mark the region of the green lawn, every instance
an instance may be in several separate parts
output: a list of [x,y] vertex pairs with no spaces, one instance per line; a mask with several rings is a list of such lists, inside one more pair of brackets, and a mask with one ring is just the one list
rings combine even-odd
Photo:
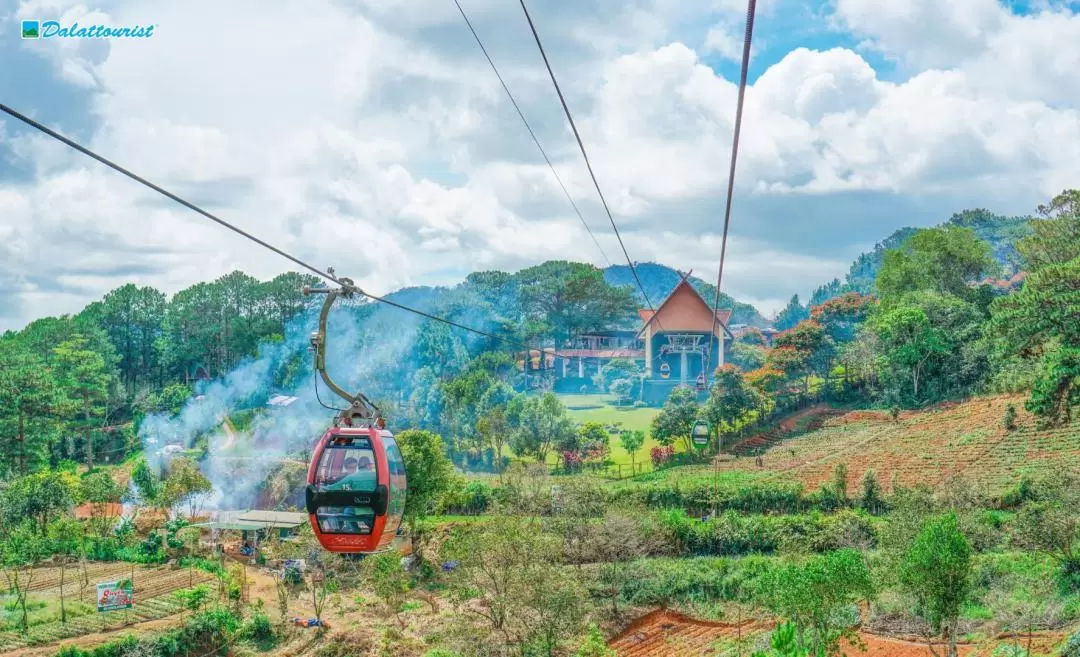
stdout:
[[[598,422],[606,425],[621,423],[621,429],[642,430],[646,432],[646,440],[643,446],[635,456],[637,463],[648,462],[650,450],[658,444],[649,434],[651,420],[660,410],[656,408],[617,407],[609,404],[614,398],[609,395],[597,395],[576,394],[572,395],[559,395],[560,400],[570,409],[570,414],[577,423]],[[610,435],[610,444],[612,463],[629,465],[631,461],[629,454],[622,448],[617,435]]]

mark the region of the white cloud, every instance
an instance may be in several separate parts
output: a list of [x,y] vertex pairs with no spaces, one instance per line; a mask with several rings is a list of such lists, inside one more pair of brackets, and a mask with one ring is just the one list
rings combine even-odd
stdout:
[[[720,22],[713,26],[707,33],[704,46],[707,52],[714,52],[725,59],[741,62],[745,36],[737,31],[737,27],[727,22]],[[751,45],[751,57],[756,54],[757,48]]]
[[[47,57],[61,80],[93,97],[94,127],[90,147],[321,268],[330,265],[378,294],[404,285],[450,283],[475,268],[517,268],[552,258],[603,261],[533,146],[451,3],[299,2],[145,5],[115,0],[95,9],[56,0],[23,4],[16,14],[159,24],[151,40],[22,44],[24,57]],[[970,200],[1004,212],[1024,211],[1080,178],[1080,91],[1064,81],[1076,70],[1078,16],[1061,10],[1021,19],[992,2],[835,0],[836,22],[912,70],[899,79],[882,79],[858,52],[794,48],[761,75],[747,93],[724,292],[763,303],[766,313],[844,271],[853,256],[900,225],[880,222],[888,205],[932,208],[938,213],[894,219],[923,225],[941,220]],[[631,256],[715,276],[737,86],[701,62],[706,50],[740,57],[743,1],[717,0],[702,7],[666,0],[627,0],[603,12],[581,3],[531,7]],[[18,326],[35,315],[71,312],[129,279],[171,291],[239,268],[264,278],[295,266],[43,137],[13,136],[5,144],[29,180],[0,183],[0,294],[12,304],[0,327]],[[462,1],[608,256],[621,256],[520,12],[491,0]],[[679,26],[723,26],[695,53]],[[209,14],[222,24],[241,24],[257,15],[259,27],[243,32],[205,29]],[[755,43],[771,39],[762,22],[755,31]],[[759,16],[772,16],[778,3],[761,4]],[[0,140],[14,125],[2,122]]]

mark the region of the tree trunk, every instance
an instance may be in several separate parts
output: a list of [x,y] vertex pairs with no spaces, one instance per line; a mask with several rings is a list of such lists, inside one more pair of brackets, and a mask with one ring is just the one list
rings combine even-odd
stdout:
[[66,624],[66,614],[64,590],[64,583],[66,568],[66,563],[67,561],[66,556],[62,556],[60,560],[60,583],[59,592],[61,615],[61,623]]
[[83,391],[83,407],[86,430],[85,431],[85,442],[86,460],[88,468],[92,470],[94,466],[94,455],[92,433],[90,422],[91,418],[90,416],[89,393],[88,389]]
[[23,477],[27,474],[26,465],[25,428],[25,416],[22,410],[20,408],[19,415],[19,426],[16,440],[20,445],[20,473]]

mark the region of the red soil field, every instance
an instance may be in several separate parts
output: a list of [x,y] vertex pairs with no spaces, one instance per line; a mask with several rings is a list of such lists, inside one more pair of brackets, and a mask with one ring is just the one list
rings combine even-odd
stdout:
[[[608,643],[620,657],[703,657],[719,655],[732,650],[732,642],[739,630],[735,624],[699,620],[673,611],[660,609],[639,618]],[[865,647],[865,651],[846,642],[841,643],[843,652],[850,657],[934,657],[924,643],[873,635],[862,631],[859,636]],[[1052,654],[1054,648],[1063,638],[1059,635],[1043,634],[1036,637],[1032,646],[1032,653],[1038,655]],[[999,641],[993,640],[980,644],[966,644],[958,646],[961,657],[987,657]],[[744,636],[771,631],[773,624],[750,621],[741,625]],[[747,648],[743,653],[748,655],[751,649]],[[938,653],[945,653],[939,645]]]

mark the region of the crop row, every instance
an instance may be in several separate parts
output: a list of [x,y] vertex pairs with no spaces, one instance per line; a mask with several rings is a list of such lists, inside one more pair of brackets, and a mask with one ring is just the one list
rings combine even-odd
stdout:
[[51,643],[88,634],[122,628],[127,624],[155,620],[173,615],[183,610],[183,601],[175,596],[164,596],[136,603],[132,610],[109,612],[105,614],[92,614],[71,619],[66,623],[54,622],[31,627],[27,633],[17,632],[0,632],[0,652],[12,651],[37,645]]
[[[31,627],[27,633],[17,632],[0,632],[0,653],[58,641],[87,634],[116,629],[132,623],[138,623],[170,616],[183,610],[183,602],[173,592],[212,579],[205,572],[159,568],[152,570],[137,570],[135,577],[135,604],[131,610],[102,613],[94,613],[70,619],[66,624],[56,621]],[[94,587],[90,587],[84,597],[86,602],[94,603]],[[131,572],[125,569],[124,574]]]
[[[86,569],[87,575],[91,582],[102,581],[116,577],[121,577],[130,572],[130,565],[116,562],[90,563]],[[35,570],[29,590],[38,591],[59,588],[61,580],[61,567],[48,567]],[[83,575],[82,568],[77,564],[71,564],[63,569],[65,588],[77,584],[82,580]]]
[[[769,479],[800,480],[809,491],[832,480],[834,468],[839,462],[847,465],[849,491],[857,489],[858,481],[866,470],[874,469],[883,485],[893,480],[904,485],[919,483],[938,484],[950,475],[960,473],[977,483],[999,488],[1012,485],[1025,467],[1037,467],[1051,462],[1080,464],[1080,428],[1077,424],[1053,429],[1040,429],[1022,407],[1022,399],[1002,395],[996,398],[976,400],[917,413],[904,411],[896,422],[885,413],[853,412],[826,420],[821,428],[796,437],[786,438],[768,434],[750,438],[737,452],[736,458],[715,463],[717,469],[757,472]],[[1010,432],[1002,423],[1005,409],[1010,403],[1019,410],[1019,426]],[[752,452],[765,447],[760,466]]]

